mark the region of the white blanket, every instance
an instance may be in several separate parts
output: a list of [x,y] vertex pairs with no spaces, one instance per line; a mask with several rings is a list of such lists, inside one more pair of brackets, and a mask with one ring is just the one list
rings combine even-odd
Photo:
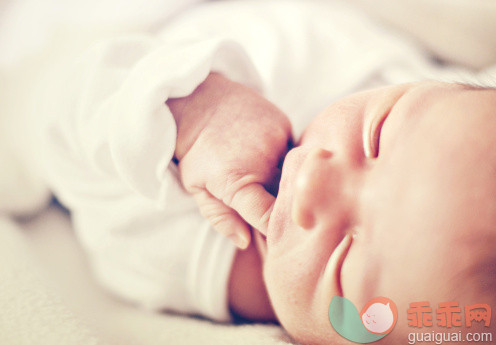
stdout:
[[167,314],[155,314],[141,311],[106,294],[97,286],[90,273],[83,255],[71,229],[69,216],[57,207],[53,206],[33,218],[15,223],[5,217],[0,218],[0,250],[2,263],[0,267],[0,344],[75,345],[111,344],[126,345],[193,344],[292,344],[280,327],[272,325],[236,325],[218,324],[205,320]]

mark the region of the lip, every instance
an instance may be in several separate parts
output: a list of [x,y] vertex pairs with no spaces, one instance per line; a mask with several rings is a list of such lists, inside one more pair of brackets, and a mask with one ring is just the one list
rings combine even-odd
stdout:
[[[273,211],[273,215],[270,220],[265,239],[266,246],[268,243],[271,246],[279,241],[283,235],[284,231],[284,226],[278,225],[279,226],[275,226],[273,225],[279,223],[274,220],[275,216],[277,213]],[[274,210],[276,210],[277,204],[277,200],[276,203],[276,207],[274,207]]]
[[261,233],[257,231],[253,232],[254,241],[262,260],[262,262],[265,261],[265,256],[266,258],[268,248],[267,247],[267,241],[265,236]]
[[281,178],[279,186],[279,191],[270,218],[266,236],[269,247],[279,241],[285,232],[285,229],[295,225],[292,220],[291,215],[291,209],[294,186],[294,182],[298,172],[310,149],[301,145],[290,150],[287,154],[285,158],[281,174]]
[[[266,234],[263,239],[265,244],[270,246],[276,243],[280,240],[283,235],[285,231],[285,227],[288,225],[286,220],[284,218],[285,211],[279,209],[284,206],[282,201],[283,195],[279,194],[279,195],[275,202],[270,218]],[[261,237],[262,235],[260,232],[260,236],[256,237]]]

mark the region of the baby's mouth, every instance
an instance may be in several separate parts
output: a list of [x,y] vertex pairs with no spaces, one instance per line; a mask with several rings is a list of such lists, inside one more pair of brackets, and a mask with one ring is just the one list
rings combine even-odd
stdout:
[[265,235],[264,235],[260,232],[256,230],[253,231],[253,236],[255,243],[255,245],[262,261],[262,263],[264,262],[267,254],[267,240]]

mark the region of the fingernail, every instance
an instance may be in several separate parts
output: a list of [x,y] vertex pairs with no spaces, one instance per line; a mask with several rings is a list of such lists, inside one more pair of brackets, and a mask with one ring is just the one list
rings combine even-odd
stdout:
[[249,243],[248,239],[246,239],[243,235],[235,233],[228,236],[228,237],[238,248],[242,249],[242,250],[247,248]]

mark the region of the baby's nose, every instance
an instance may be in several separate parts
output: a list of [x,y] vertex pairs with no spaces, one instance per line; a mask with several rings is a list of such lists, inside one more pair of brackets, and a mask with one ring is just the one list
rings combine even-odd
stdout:
[[318,223],[329,221],[333,221],[341,203],[342,187],[342,177],[336,165],[334,156],[332,152],[321,148],[316,148],[309,152],[298,172],[296,180],[295,191],[292,208],[292,217],[294,222],[301,227],[305,229],[311,229]]

